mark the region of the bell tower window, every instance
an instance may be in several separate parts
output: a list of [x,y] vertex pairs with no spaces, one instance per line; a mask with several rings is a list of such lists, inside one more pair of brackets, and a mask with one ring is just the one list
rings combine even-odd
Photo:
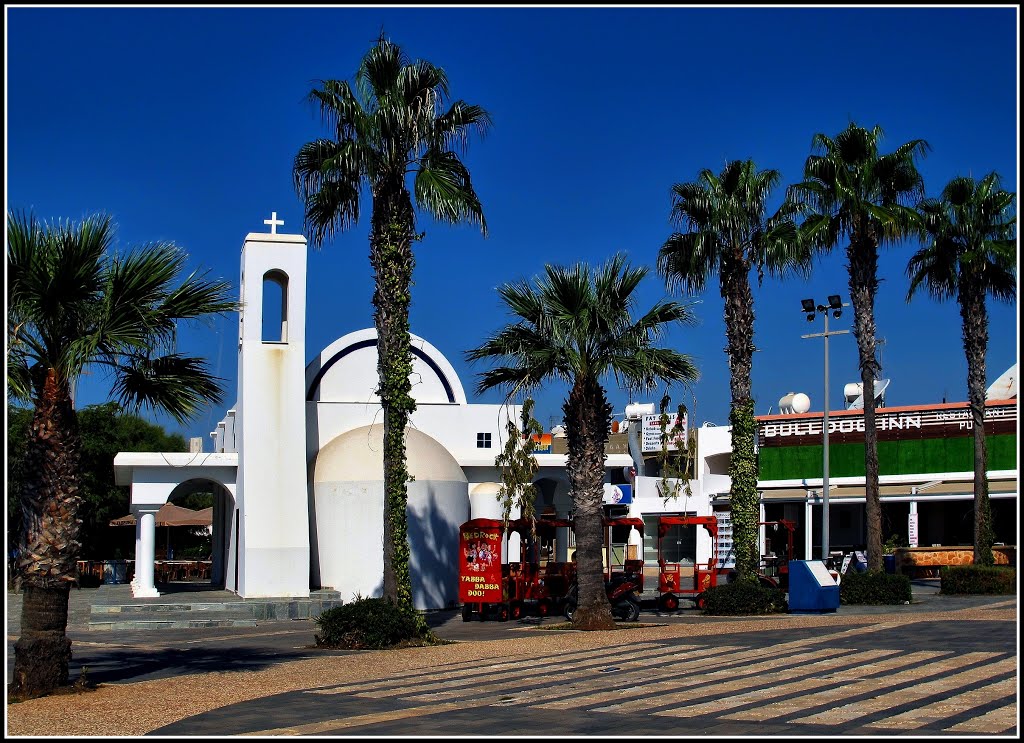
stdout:
[[287,332],[288,310],[287,302],[288,292],[288,276],[279,270],[271,270],[263,275],[262,316],[262,341],[266,343],[287,343]]

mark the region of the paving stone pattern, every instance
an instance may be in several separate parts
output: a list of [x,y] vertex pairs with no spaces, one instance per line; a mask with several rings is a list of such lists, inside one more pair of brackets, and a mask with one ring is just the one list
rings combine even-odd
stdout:
[[[289,692],[220,707],[151,731],[160,736],[295,735],[334,736],[692,736],[1018,736],[1016,596],[969,597],[937,595],[937,582],[915,582],[913,604],[894,607],[841,607],[839,622],[807,627],[794,614],[791,628],[757,630],[756,621],[720,635],[705,630],[732,619],[700,616],[696,611],[680,611],[669,617],[645,611],[643,621],[681,625],[664,639],[632,640],[627,630],[617,645],[514,654],[395,671],[384,677]],[[134,601],[125,585],[72,592],[69,633],[75,641],[74,670],[86,665],[98,683],[128,683],[210,671],[255,670],[324,653],[309,647],[313,616],[337,597],[320,595],[309,602],[268,601],[259,607],[228,592],[175,590],[155,599]],[[539,626],[562,621],[556,617],[523,619],[517,622],[463,622],[456,611],[428,614],[428,621],[444,639],[475,643],[526,635],[551,636]],[[245,612],[259,627],[188,624],[218,612]],[[8,682],[20,616],[20,595],[8,593]],[[111,618],[123,623],[117,633],[94,631]],[[182,622],[153,633],[157,619]],[[326,651],[349,656],[353,651]]]
[[1016,627],[1011,621],[884,622],[838,629],[809,628],[639,643],[624,642],[622,647],[567,651],[551,657],[514,656],[485,663],[461,663],[410,672],[375,681],[292,692],[222,708],[155,730],[156,735],[456,735],[711,735],[756,736],[1016,735]]

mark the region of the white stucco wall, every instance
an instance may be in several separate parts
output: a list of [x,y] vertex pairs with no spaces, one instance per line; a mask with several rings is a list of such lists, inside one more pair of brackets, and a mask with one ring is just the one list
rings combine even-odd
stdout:
[[[346,432],[329,443],[318,455],[312,472],[314,583],[340,591],[344,600],[351,601],[357,594],[366,598],[383,594],[383,425],[375,425]],[[444,608],[457,602],[458,527],[470,518],[469,486],[461,467],[439,443],[419,431],[407,429],[407,464],[414,479],[408,486],[407,517],[414,604],[421,609]]]
[[[243,597],[308,596],[310,555],[305,446],[305,310],[306,239],[299,235],[248,234],[243,246],[239,343],[238,401],[235,422],[239,452],[238,503],[241,510],[240,533],[241,559],[238,592]],[[262,320],[264,277],[270,271],[286,274],[287,332],[279,342],[264,341]]]

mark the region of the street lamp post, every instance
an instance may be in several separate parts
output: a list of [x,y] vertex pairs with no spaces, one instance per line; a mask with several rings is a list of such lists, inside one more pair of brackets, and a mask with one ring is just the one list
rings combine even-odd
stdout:
[[824,337],[824,343],[823,447],[822,517],[822,560],[828,560],[830,546],[829,535],[829,373],[829,337],[833,335],[848,334],[849,330],[829,331],[829,312],[836,320],[842,315],[842,308],[850,305],[843,303],[839,295],[828,295],[828,306],[815,303],[813,299],[801,299],[802,309],[809,322],[813,322],[818,312],[824,316],[824,333],[806,334],[802,338]]

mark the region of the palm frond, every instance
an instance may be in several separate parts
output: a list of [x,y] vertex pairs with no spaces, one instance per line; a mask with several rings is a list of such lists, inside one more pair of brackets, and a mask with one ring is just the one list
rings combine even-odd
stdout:
[[210,373],[204,360],[173,354],[155,358],[141,357],[130,358],[128,363],[119,367],[119,373],[113,392],[121,404],[127,407],[159,409],[167,412],[179,422],[185,422],[196,414],[206,403],[219,404],[223,398],[222,380]]
[[486,235],[486,224],[479,199],[473,188],[469,171],[454,152],[432,150],[427,152],[421,161],[414,183],[414,192],[417,203],[428,210],[437,218],[450,223],[466,222],[479,225]]

